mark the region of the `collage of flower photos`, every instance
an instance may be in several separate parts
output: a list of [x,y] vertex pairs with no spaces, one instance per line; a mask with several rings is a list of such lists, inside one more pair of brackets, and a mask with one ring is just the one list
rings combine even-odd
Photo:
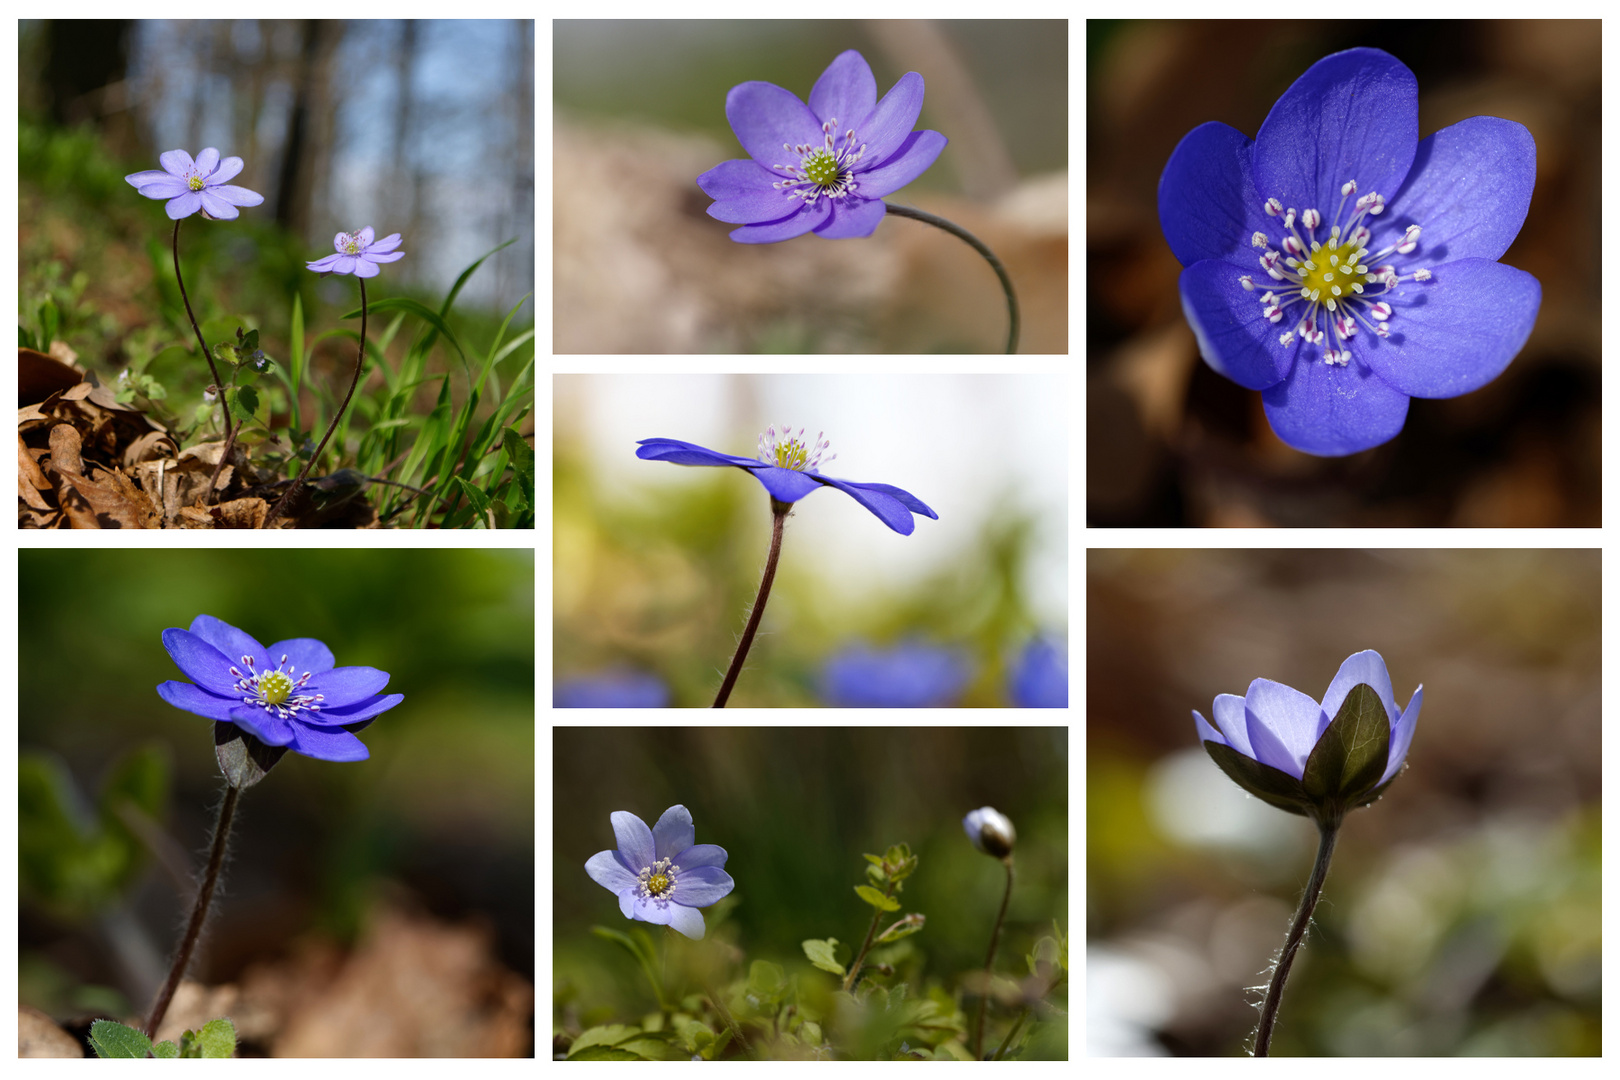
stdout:
[[1086,149],[1085,704],[1086,1057],[1600,1058],[1602,1054],[1603,777],[1602,476],[1607,442],[1601,424],[1601,24],[1596,21],[1372,21],[1087,22],[1083,81]]

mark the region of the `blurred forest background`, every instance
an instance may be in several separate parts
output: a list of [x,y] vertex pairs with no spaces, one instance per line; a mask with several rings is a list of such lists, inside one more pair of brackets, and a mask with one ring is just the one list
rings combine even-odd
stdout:
[[967,811],[989,804],[1006,814],[1017,828],[1016,877],[998,952],[998,972],[1017,977],[1029,974],[1023,958],[1055,921],[1069,935],[1068,728],[555,728],[553,732],[553,1025],[570,1031],[615,1019],[628,1023],[656,1006],[640,970],[620,948],[587,933],[592,925],[629,929],[613,895],[587,877],[583,864],[598,851],[615,847],[610,813],[626,809],[652,825],[669,805],[684,804],[694,817],[697,841],[725,847],[735,892],[705,913],[708,946],[726,958],[724,982],[745,974],[754,959],[779,963],[805,984],[834,984],[834,977],[811,968],[800,947],[804,939],[835,937],[858,946],[872,915],[853,890],[863,880],[864,854],[907,842],[920,862],[901,895],[905,910],[928,918],[923,931],[900,943],[895,963],[917,973],[916,997],[927,983],[954,989],[962,974],[982,968],[990,931],[1006,884],[998,862],[973,849],[960,824]]
[[[318,393],[335,408],[352,367],[356,321],[339,318],[359,307],[353,278],[312,274],[305,263],[332,253],[334,234],[372,225],[378,237],[401,232],[406,258],[388,265],[369,298],[419,301],[438,313],[458,276],[481,256],[514,238],[468,279],[447,322],[470,350],[485,353],[507,313],[517,307],[508,336],[534,325],[533,22],[524,21],[150,21],[24,20],[19,27],[19,337],[125,392],[149,375],[161,388],[134,405],[172,430],[186,430],[210,380],[175,283],[169,221],[162,202],[143,198],[123,177],[158,167],[160,153],[181,147],[194,156],[210,145],[246,163],[233,182],[265,197],[228,224],[193,216],[181,227],[180,246],[190,302],[211,346],[241,327],[258,330],[260,348],[286,372],[291,338],[300,334],[314,354],[300,396],[306,423]],[[430,413],[441,374],[453,373],[451,396],[458,408],[470,400],[466,361],[441,337],[417,390],[400,390],[409,411],[384,423],[388,457],[403,453],[394,443]],[[370,346],[397,366],[427,323],[411,317],[397,338],[386,331],[391,317],[371,319]],[[355,398],[356,429],[382,420],[368,392],[385,382],[372,366]],[[284,386],[265,378],[263,414],[279,430],[290,415]],[[510,353],[491,381],[512,378],[533,355],[532,346]],[[486,389],[478,421],[496,404]]]
[[364,762],[337,764],[289,754],[241,801],[223,888],[191,976],[211,988],[212,1016],[231,1011],[251,1054],[310,1056],[527,1053],[532,1034],[534,832],[533,553],[482,549],[246,551],[34,551],[19,556],[19,745],[26,779],[20,825],[19,999],[74,1027],[96,1016],[122,1018],[148,1009],[189,906],[222,788],[209,721],[168,706],[154,691],[163,680],[186,681],[161,645],[162,631],[211,613],[266,643],[306,635],[326,642],[340,666],[380,667],[404,701],[360,733],[372,756]]
[[820,468],[825,476],[900,486],[936,511],[939,521],[918,517],[913,535],[900,536],[849,497],[831,488],[814,492],[794,506],[764,620],[731,703],[747,707],[831,704],[826,665],[851,648],[917,645],[930,661],[895,665],[925,705],[1005,705],[1018,654],[1036,637],[1054,639],[1066,669],[1068,612],[1067,381],[1058,376],[558,376],[554,381],[554,664],[560,705],[570,678],[640,672],[664,688],[649,704],[709,705],[757,591],[770,540],[769,496],[742,469],[685,467],[635,458],[637,440],[664,436],[751,458],[767,424],[825,432],[836,458]]
[[859,352],[998,352],[1006,346],[1006,304],[995,275],[976,252],[954,237],[915,221],[886,220],[870,238],[838,242],[808,236],[777,244],[741,245],[728,240],[732,227],[705,214],[711,200],[696,186],[696,176],[725,160],[746,157],[725,117],[725,96],[734,85],[753,80],[775,83],[804,100],[827,65],[845,49],[858,49],[875,71],[879,100],[909,70],[924,76],[926,95],[918,126],[944,133],[950,142],[934,166],[892,198],[948,218],[977,235],[1001,257],[1018,290],[1024,321],[1021,353],[1060,353],[1068,350],[1068,23],[1063,20],[772,20],[762,21],[557,20],[553,25],[555,350],[560,353]]
[[[1597,21],[1468,21],[1274,20],[1255,22],[1141,22],[1087,21],[1087,275],[1088,521],[1095,525],[1288,526],[1595,526],[1601,524],[1600,217],[1601,29]],[[1277,440],[1264,417],[1260,396],[1218,375],[1202,361],[1181,310],[1177,281],[1181,269],[1160,232],[1156,202],[1159,177],[1175,145],[1200,122],[1223,121],[1253,138],[1275,100],[1317,59],[1357,45],[1385,49],[1413,70],[1419,83],[1419,137],[1475,115],[1515,120],[1530,129],[1537,146],[1537,183],[1524,228],[1502,261],[1537,276],[1544,292],[1538,322],[1525,348],[1500,377],[1479,391],[1449,400],[1414,400],[1403,432],[1387,445],[1340,459],[1310,457]]]
[[1248,988],[1263,983],[1311,869],[1317,834],[1311,823],[1247,796],[1214,765],[1196,737],[1191,710],[1209,713],[1217,693],[1244,694],[1254,677],[1275,679],[1319,700],[1345,657],[1371,647],[1384,656],[1401,706],[1422,683],[1425,697],[1406,769],[1381,800],[1347,819],[1309,937],[1288,984],[1273,1049],[1282,1056],[1560,1056],[1601,1054],[1601,592],[1599,552],[1574,550],[1230,551],[1093,551],[1088,556],[1087,915],[1088,1040],[1090,1054],[1229,1056],[1245,1053],[1258,1017]]

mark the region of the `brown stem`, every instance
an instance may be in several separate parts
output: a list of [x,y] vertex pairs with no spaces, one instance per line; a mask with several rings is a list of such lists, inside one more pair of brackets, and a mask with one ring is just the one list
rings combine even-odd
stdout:
[[145,1027],[145,1033],[149,1039],[153,1038],[167,1011],[176,990],[185,973],[201,934],[224,860],[229,833],[240,790],[234,786],[228,786],[215,827],[208,863],[184,936],[170,972],[161,990]]
[[212,502],[218,477],[225,463],[232,440],[233,431],[224,386],[213,359],[195,318],[183,280],[178,249],[178,239],[182,219],[175,219],[172,240],[173,261],[177,280],[187,315],[195,333],[204,358],[209,367],[214,387],[219,397],[225,434],[227,440],[226,449],[213,471],[205,497],[205,502]]
[[261,528],[269,528],[294,494],[300,492],[304,481],[314,464],[318,459],[342,418],[351,401],[359,382],[364,361],[367,330],[368,308],[364,278],[358,278],[362,304],[362,320],[358,350],[352,381],[347,393],[319,445],[304,466],[294,483],[269,512]]
[[970,232],[945,218],[912,207],[886,203],[886,213],[906,217],[932,225],[955,236],[968,244],[985,259],[997,276],[1004,291],[1009,313],[1009,329],[1006,354],[1016,354],[1021,324],[1020,313],[1015,291],[1006,269],[991,249]]
[[772,496],[773,526],[771,545],[760,588],[736,652],[712,707],[720,708],[725,706],[739,675],[761,620],[774,579],[780,553],[786,518],[793,504],[780,502]]
[[[861,948],[853,961],[846,975],[842,988],[846,992],[851,990],[855,984],[871,945],[880,920],[884,913],[882,909],[875,907],[873,919]],[[892,897],[896,883],[890,880],[885,889],[884,897]]]
[[986,962],[986,985],[978,1006],[973,1049],[974,1060],[982,1059],[983,1031],[987,1004],[993,972],[994,961],[999,942],[999,937],[1005,916],[1014,882],[1014,869],[1012,856],[1010,854],[1003,859],[1007,874],[1007,883],[1003,898],[994,927]]
[[1320,837],[1316,861],[1266,994],[1256,1035],[1255,1057],[1269,1056],[1269,1049],[1282,993],[1293,963],[1318,902],[1335,846],[1339,827],[1338,822],[1318,822]]

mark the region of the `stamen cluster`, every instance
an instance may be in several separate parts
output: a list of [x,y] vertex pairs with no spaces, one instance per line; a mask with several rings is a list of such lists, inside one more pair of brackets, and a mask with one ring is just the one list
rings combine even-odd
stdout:
[[772,186],[813,206],[821,195],[838,198],[855,193],[858,186],[853,174],[854,168],[866,152],[866,144],[856,145],[858,137],[854,129],[846,130],[841,140],[835,135],[840,123],[835,117],[823,122],[824,143],[820,146],[783,144],[783,149],[800,157],[796,165],[772,164],[772,168],[787,173],[794,178],[773,182]]
[[644,868],[636,875],[640,895],[652,899],[656,899],[669,893],[674,887],[680,868],[672,865],[671,859],[663,858],[654,863],[651,867]]
[[[1378,263],[1391,255],[1408,255],[1417,248],[1421,227],[1410,224],[1400,240],[1371,255],[1367,252],[1372,233],[1365,220],[1384,212],[1388,202],[1374,191],[1355,199],[1352,217],[1343,225],[1338,223],[1351,196],[1358,192],[1353,178],[1341,186],[1342,199],[1324,243],[1316,237],[1323,220],[1319,210],[1286,208],[1274,197],[1264,201],[1266,215],[1281,219],[1286,234],[1279,250],[1271,248],[1269,236],[1256,230],[1250,244],[1263,252],[1259,262],[1270,278],[1287,284],[1278,291],[1267,291],[1259,298],[1265,317],[1273,324],[1282,323],[1285,309],[1299,302],[1305,305],[1296,322],[1279,336],[1280,344],[1291,345],[1296,335],[1314,346],[1330,341],[1321,353],[1325,364],[1347,366],[1351,357],[1347,342],[1364,326],[1383,339],[1389,336],[1387,324],[1394,311],[1388,302],[1375,299],[1389,293],[1402,278],[1393,262]],[[1420,267],[1407,276],[1416,281],[1429,281],[1430,271]],[[1254,291],[1254,278],[1244,274],[1239,280],[1245,291]],[[1324,312],[1325,331],[1317,325],[1318,312]],[[1303,237],[1296,222],[1304,227]],[[1376,285],[1378,292],[1366,291]]]
[[253,656],[245,655],[240,658],[241,668],[233,665],[229,670],[231,675],[237,679],[234,689],[242,695],[242,702],[247,705],[259,705],[285,719],[296,716],[300,711],[319,712],[326,695],[320,694],[313,695],[294,693],[304,688],[313,676],[312,672],[297,674],[295,668],[285,668],[289,659],[288,654],[282,654],[275,669],[256,670]]
[[[805,429],[801,427],[796,434],[785,424],[779,435],[773,424],[759,437],[758,450],[758,460],[768,465],[804,472],[814,472],[821,466],[823,452],[830,448],[830,443],[823,438],[824,433],[819,431],[813,446],[804,439]],[[837,454],[827,455],[826,461],[836,460]]]

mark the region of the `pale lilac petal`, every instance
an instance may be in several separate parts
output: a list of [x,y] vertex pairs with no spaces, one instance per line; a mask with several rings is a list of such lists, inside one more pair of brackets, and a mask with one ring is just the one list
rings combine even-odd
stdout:
[[615,893],[634,888],[637,880],[636,875],[630,873],[621,865],[614,851],[609,850],[600,852],[592,856],[584,866],[592,880]]
[[1216,724],[1223,735],[1226,743],[1246,756],[1255,757],[1248,731],[1247,711],[1244,698],[1230,694],[1221,694],[1214,699],[1212,713]]
[[669,898],[673,904],[696,908],[711,906],[731,893],[734,888],[734,880],[722,869],[715,866],[706,866],[684,871],[678,878]]
[[1392,730],[1389,751],[1389,761],[1380,783],[1387,782],[1400,768],[1404,762],[1412,741],[1422,704],[1423,687],[1420,685],[1414,693],[1407,706]]
[[394,251],[402,242],[401,234],[395,233],[369,244],[368,252],[374,255]]
[[160,163],[163,169],[172,176],[184,178],[194,167],[194,162],[190,154],[183,150],[173,150],[160,153]]
[[240,213],[236,206],[222,198],[212,189],[204,188],[199,194],[202,207],[211,217],[222,220],[231,220],[237,218]]
[[374,262],[361,258],[353,260],[354,264],[352,272],[356,276],[362,278],[372,278],[378,276],[381,268]]
[[1292,688],[1268,679],[1255,679],[1245,698],[1249,733],[1255,760],[1281,770],[1296,778],[1302,778],[1305,763],[1329,719],[1315,700]]
[[1380,654],[1372,650],[1365,650],[1351,656],[1344,661],[1325,694],[1321,705],[1322,711],[1330,718],[1336,717],[1351,689],[1358,684],[1368,684],[1380,700],[1391,723],[1400,715],[1396,702],[1392,683],[1385,663]]
[[165,209],[168,217],[172,220],[180,220],[195,213],[203,207],[202,193],[189,190],[166,204]]
[[210,147],[200,152],[195,161],[196,172],[205,178],[210,176],[216,169],[220,161],[220,153],[216,148]]
[[406,254],[402,251],[384,254],[380,254],[373,250],[368,250],[359,257],[365,260],[374,263],[390,263],[399,260]]
[[187,193],[191,190],[184,180],[161,173],[145,173],[138,175],[156,177],[138,188],[139,192],[142,196],[153,199],[170,199]]
[[374,229],[370,226],[366,226],[361,229],[357,235],[357,239],[361,248],[363,249],[369,246],[374,238]]
[[219,198],[237,206],[251,207],[261,205],[264,201],[264,197],[258,193],[236,185],[221,185],[219,186],[210,186],[206,190]]
[[659,859],[672,859],[693,845],[695,841],[695,828],[692,816],[685,806],[678,804],[667,809],[654,826],[653,830],[656,854]]
[[333,254],[306,264],[308,269],[318,272],[336,272],[337,264],[346,257],[337,254]]
[[695,908],[682,906],[671,902],[667,907],[668,913],[667,924],[688,938],[694,940],[702,940],[707,932],[701,912]]
[[723,847],[711,844],[694,844],[680,852],[677,862],[678,867],[684,870],[699,867],[710,866],[723,867],[729,855]]
[[842,130],[871,113],[877,101],[875,78],[869,65],[857,50],[849,50],[836,57],[815,83],[808,100],[811,111],[824,121],[838,120]]
[[886,216],[886,205],[877,198],[863,201],[835,200],[826,221],[814,230],[820,236],[828,239],[859,238],[870,236]]
[[615,811],[610,816],[615,835],[617,848],[622,854],[627,865],[639,869],[650,867],[657,859],[654,835],[643,820],[634,814],[622,811]]
[[221,160],[218,165],[207,178],[209,186],[222,185],[240,173],[244,167],[244,161],[241,157],[232,156]]

